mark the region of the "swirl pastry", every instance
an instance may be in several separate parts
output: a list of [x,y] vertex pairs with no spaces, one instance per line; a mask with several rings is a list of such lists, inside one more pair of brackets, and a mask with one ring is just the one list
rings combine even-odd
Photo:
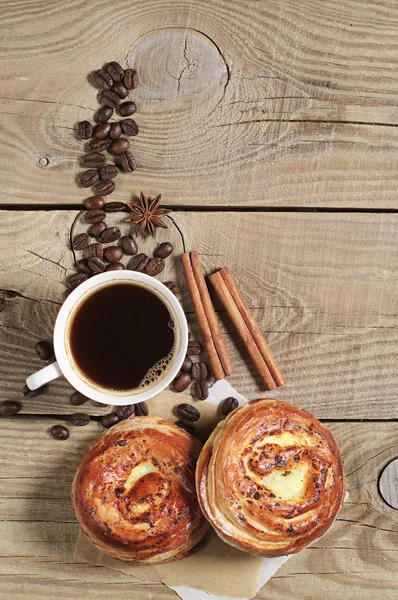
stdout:
[[100,436],[90,447],[81,461],[72,485],[72,502],[83,533],[94,546],[109,556],[123,561],[153,564],[168,562],[183,558],[197,545],[209,527],[200,510],[195,491],[195,466],[202,444],[182,429],[163,419],[152,417],[133,417],[121,422]]
[[271,557],[280,556],[297,552],[325,533],[334,521],[343,503],[345,492],[345,481],[342,462],[337,444],[329,431],[309,413],[286,403],[270,399],[258,399],[241,406],[216,428],[204,446],[197,463],[196,482],[200,505],[205,515],[220,537],[228,543],[246,552]]

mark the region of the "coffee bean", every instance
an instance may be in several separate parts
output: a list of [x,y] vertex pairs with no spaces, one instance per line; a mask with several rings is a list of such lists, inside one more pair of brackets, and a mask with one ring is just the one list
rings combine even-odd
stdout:
[[74,405],[75,406],[79,406],[87,402],[89,399],[84,395],[80,392],[76,390],[70,397],[69,400],[70,404]]
[[105,164],[106,160],[106,158],[104,154],[100,153],[88,153],[90,154],[86,154],[83,158],[83,165],[87,167],[94,168],[100,168]]
[[120,81],[123,79],[124,75],[124,71],[120,64],[115,61],[113,61],[108,64],[105,67],[106,72],[109,74],[113,81],[114,82]]
[[114,109],[118,106],[119,102],[119,97],[114,91],[110,90],[105,90],[101,95],[100,99],[102,104],[110,108]]
[[115,182],[111,179],[105,179],[96,184],[96,188],[97,192],[103,196],[107,196],[113,192],[116,186]]
[[119,212],[123,211],[126,207],[126,203],[120,202],[115,201],[113,202],[109,202],[105,204],[104,209],[107,212]]
[[128,95],[129,91],[128,90],[121,81],[117,81],[112,87],[112,90],[117,94],[120,99],[125,99]]
[[178,416],[182,419],[187,420],[193,422],[199,420],[200,416],[201,416],[199,411],[193,406],[189,404],[185,403],[183,403],[178,405],[176,411]]
[[103,69],[98,69],[100,70],[95,71],[93,77],[96,84],[99,88],[103,89],[107,89],[111,88],[113,84],[113,80],[111,76],[108,72]]
[[104,123],[108,121],[112,116],[114,111],[113,109],[107,106],[104,106],[96,112],[96,121],[99,123]]
[[150,260],[145,268],[145,273],[151,276],[156,276],[163,271],[165,264],[163,259],[161,258],[154,258]]
[[194,433],[196,428],[195,427],[194,423],[191,422],[187,420],[178,420],[177,422],[176,420],[176,425],[181,428],[188,432],[188,433],[192,434]]
[[126,405],[124,406],[118,406],[116,410],[116,413],[120,420],[123,420],[128,418],[134,414],[135,410],[135,406],[133,405]]
[[88,229],[90,237],[99,238],[103,232],[107,229],[107,224],[103,221],[101,222],[95,223]]
[[92,134],[92,126],[90,122],[86,120],[85,120],[78,123],[76,128],[76,132],[78,136],[82,139],[86,140],[90,138]]
[[126,236],[121,237],[119,241],[120,245],[122,248],[125,254],[129,255],[133,255],[137,253],[138,249],[137,244],[135,240],[132,236],[128,235],[124,235]]
[[120,163],[121,169],[125,172],[132,172],[136,169],[137,165],[136,161],[134,157],[131,152],[127,151],[123,152],[120,156]]
[[203,380],[199,380],[201,381],[196,381],[194,388],[195,394],[196,397],[200,400],[205,400],[208,396],[209,391],[207,382]]
[[108,180],[113,179],[118,175],[118,171],[116,167],[113,165],[106,165],[99,169],[99,175],[101,180]]
[[175,295],[176,295],[178,291],[177,284],[173,281],[169,281],[164,283],[164,285]]
[[64,440],[68,439],[70,434],[68,429],[64,426],[60,425],[54,425],[50,430],[51,435],[56,439],[60,440]]
[[101,422],[103,426],[103,427],[108,428],[112,427],[114,425],[120,421],[120,420],[116,413],[110,413],[106,415],[105,415],[101,418]]
[[50,342],[46,341],[42,340],[44,341],[39,341],[35,346],[35,350],[40,359],[46,361],[50,359],[50,358],[54,356],[54,351],[53,344]]
[[104,220],[105,218],[105,212],[99,209],[94,209],[87,211],[84,216],[84,220],[88,223],[91,224],[99,222]]
[[103,260],[98,257],[93,257],[88,259],[88,264],[92,272],[96,274],[100,273],[105,271],[106,266]]
[[102,209],[105,203],[104,199],[102,197],[98,196],[92,196],[90,197],[89,197],[85,200],[84,205],[87,210],[97,210]]
[[192,365],[191,374],[193,380],[197,381],[204,380],[207,378],[208,374],[206,365],[202,362],[197,362]]
[[110,138],[106,138],[102,140],[96,139],[91,140],[90,145],[89,143],[90,150],[95,151],[101,152],[106,149],[107,149],[111,142]]
[[106,271],[112,271],[121,270],[125,270],[125,267],[123,263],[119,262],[115,263],[112,263],[107,266],[105,270]]
[[109,137],[111,140],[115,140],[119,138],[122,132],[121,125],[120,127],[119,123],[112,123],[110,132],[109,133]]
[[139,130],[138,124],[137,124],[135,120],[128,118],[125,119],[121,121],[120,122],[121,128],[123,132],[125,135],[134,136],[138,134]]
[[109,227],[103,231],[100,237],[100,241],[103,243],[108,243],[113,242],[119,239],[121,235],[119,228],[115,227]]
[[18,413],[21,409],[21,403],[17,401],[14,401],[6,400],[1,402],[0,403],[0,417],[12,416]]
[[120,138],[116,140],[115,140],[111,143],[110,148],[111,152],[115,155],[119,155],[128,150],[130,146],[130,142],[125,138]]
[[93,186],[94,184],[98,182],[99,178],[97,171],[93,169],[90,169],[86,171],[80,176],[80,182],[82,186],[86,188],[89,187]]
[[193,363],[189,356],[185,356],[184,360],[181,367],[181,371],[184,372],[189,373],[191,370]]
[[239,402],[236,398],[232,397],[228,397],[222,402],[221,407],[221,411],[224,416],[226,416],[229,414],[239,406]]
[[99,124],[96,128],[94,132],[94,138],[100,140],[104,140],[108,135],[111,129],[111,124],[107,122],[106,122]]
[[183,391],[190,385],[191,381],[191,377],[189,373],[183,372],[185,373],[182,373],[175,379],[173,383],[173,387],[174,391],[178,392],[182,392]]
[[121,104],[118,109],[119,114],[124,117],[127,117],[135,113],[137,108],[135,103],[133,101],[129,101]]
[[194,356],[199,354],[202,352],[202,348],[199,342],[193,340],[189,340],[188,342],[187,355],[190,356]]
[[37,396],[44,392],[47,388],[47,385],[44,385],[34,390],[30,390],[30,389],[26,384],[23,389],[23,395],[26,397],[32,398]]
[[138,83],[138,74],[136,70],[132,69],[126,69],[124,72],[124,76],[123,80],[125,87],[129,90],[134,89],[137,87]]
[[77,261],[77,269],[79,273],[83,273],[89,275],[91,274],[91,270],[89,269],[87,259],[79,259],[81,260]]
[[70,288],[74,289],[75,288],[88,279],[88,274],[80,272],[74,274],[68,278],[68,283]]
[[148,416],[149,412],[149,408],[146,402],[142,402],[135,404],[135,415],[138,416]]
[[168,242],[162,242],[156,249],[154,253],[154,255],[163,259],[164,259],[171,255],[174,249],[172,244]]
[[117,246],[110,246],[105,249],[104,254],[106,260],[111,263],[116,263],[120,261],[120,260],[123,256],[123,252],[121,248]]
[[71,415],[70,419],[73,425],[78,426],[86,426],[90,421],[90,417],[88,414],[82,413],[75,413]]
[[79,234],[73,238],[72,245],[73,249],[78,250],[80,250],[86,248],[89,244],[89,237],[87,233],[82,233],[80,234]]
[[131,270],[139,272],[143,272],[150,260],[148,256],[144,253],[139,253],[130,261],[127,267],[130,271]]
[[102,245],[98,243],[94,243],[96,244],[92,244],[86,249],[87,258],[97,257],[101,259],[103,258],[104,252]]
[[2,312],[6,307],[6,302],[5,298],[1,297],[0,298],[0,312]]

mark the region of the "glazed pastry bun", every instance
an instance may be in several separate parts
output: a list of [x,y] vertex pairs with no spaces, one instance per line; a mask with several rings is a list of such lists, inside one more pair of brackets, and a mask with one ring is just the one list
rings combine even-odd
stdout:
[[226,542],[248,553],[271,557],[296,553],[324,534],[333,523],[342,506],[345,493],[345,480],[342,462],[338,447],[330,432],[311,414],[292,405],[271,399],[258,399],[241,406],[218,425],[204,446],[197,463],[196,482],[200,505],[206,517],[220,537]]
[[202,444],[181,428],[163,419],[154,417],[132,417],[119,423],[103,434],[92,444],[81,461],[73,482],[72,491],[72,503],[83,533],[96,548],[109,556],[123,561],[155,564],[173,561],[183,558],[198,544],[208,529],[208,525],[199,508],[195,488],[195,466]]

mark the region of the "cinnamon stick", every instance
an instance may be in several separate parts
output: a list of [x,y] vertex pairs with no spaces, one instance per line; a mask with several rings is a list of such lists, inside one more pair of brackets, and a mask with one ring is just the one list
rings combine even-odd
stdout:
[[274,381],[277,387],[284,385],[286,381],[276,362],[268,345],[249,308],[227,267],[223,267],[219,272],[222,277],[242,316],[260,352],[266,363]]
[[201,267],[198,252],[195,251],[190,253],[191,264],[197,286],[199,290],[201,300],[207,319],[211,332],[212,337],[216,350],[224,371],[225,378],[233,373],[233,366],[217,319]]
[[277,387],[267,365],[258,348],[253,337],[248,328],[220,272],[216,272],[209,277],[217,294],[240,336],[259,374],[266,387],[270,390]]
[[212,337],[210,328],[201,299],[199,291],[193,271],[189,253],[183,253],[181,257],[188,286],[198,323],[202,333],[204,342],[213,374],[216,380],[224,379],[224,370],[219,357]]

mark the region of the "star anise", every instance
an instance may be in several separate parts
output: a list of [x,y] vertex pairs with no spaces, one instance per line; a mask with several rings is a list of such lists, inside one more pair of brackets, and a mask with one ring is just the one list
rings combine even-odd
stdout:
[[153,199],[146,198],[141,191],[139,204],[127,204],[128,208],[134,215],[124,220],[126,222],[130,222],[138,225],[138,229],[136,235],[137,238],[147,229],[152,236],[152,237],[156,237],[156,227],[169,228],[162,222],[162,218],[172,210],[160,208],[159,207],[161,196],[160,194]]

